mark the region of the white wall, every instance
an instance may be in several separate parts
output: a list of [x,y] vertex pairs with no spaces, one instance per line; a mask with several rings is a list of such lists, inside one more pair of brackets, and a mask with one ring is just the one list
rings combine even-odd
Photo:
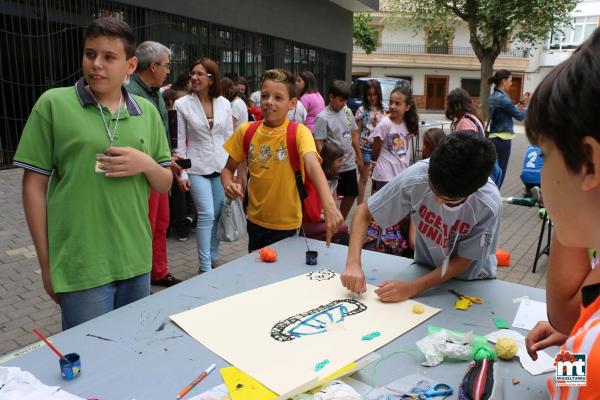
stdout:
[[461,79],[466,78],[471,78],[480,79],[480,71],[466,71],[442,69],[408,68],[386,68],[372,67],[370,75],[375,77],[394,76],[406,76],[412,78],[412,87],[414,95],[425,95],[425,75],[434,75],[449,76],[448,91],[461,86]]
[[469,41],[470,35],[469,31],[467,26],[461,25],[460,26],[456,28],[454,36],[452,45],[458,47],[471,47],[471,45]]
[[391,25],[389,26],[385,26],[382,35],[381,42],[385,44],[404,44],[419,45],[423,45],[425,41],[424,32],[420,32],[416,34],[411,30],[406,28],[401,28]]
[[[524,87],[524,91],[533,91],[545,76],[551,71],[553,67],[559,64],[568,58],[572,54],[573,50],[554,50],[546,49],[547,43],[547,38],[538,46],[532,50],[530,60],[529,67],[526,76]],[[573,18],[587,16],[596,16],[600,15],[600,0],[584,0],[578,4],[572,15]]]

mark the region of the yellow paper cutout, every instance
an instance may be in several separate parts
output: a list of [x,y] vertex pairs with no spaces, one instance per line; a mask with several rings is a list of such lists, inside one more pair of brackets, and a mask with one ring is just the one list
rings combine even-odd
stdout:
[[259,382],[247,374],[235,367],[228,367],[220,369],[223,380],[228,390],[232,400],[273,400],[279,397],[278,395],[267,388]]
[[470,307],[471,303],[471,302],[468,298],[464,297],[462,298],[457,300],[455,304],[455,309],[460,310],[466,310]]

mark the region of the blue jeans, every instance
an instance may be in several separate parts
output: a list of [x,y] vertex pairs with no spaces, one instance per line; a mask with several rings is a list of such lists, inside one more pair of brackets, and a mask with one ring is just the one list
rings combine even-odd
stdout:
[[62,329],[66,330],[102,315],[123,306],[150,295],[150,272],[128,279],[114,282],[94,288],[58,294],[62,317]]
[[194,201],[197,212],[196,238],[199,266],[199,273],[211,270],[211,262],[217,260],[219,256],[218,251],[219,245],[219,241],[216,236],[217,226],[221,211],[223,201],[225,197],[223,188],[219,176],[209,177],[191,174],[189,176],[191,188],[191,194]]
[[502,175],[499,180],[499,182],[495,182],[499,190],[500,189],[506,176],[508,164],[511,152],[512,140],[505,140],[498,138],[491,138],[492,142],[496,148],[498,165],[502,171]]

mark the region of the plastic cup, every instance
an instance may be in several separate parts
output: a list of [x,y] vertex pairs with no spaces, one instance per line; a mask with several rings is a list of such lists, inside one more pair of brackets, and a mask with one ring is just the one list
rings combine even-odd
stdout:
[[61,371],[61,375],[64,380],[74,380],[80,375],[81,371],[81,362],[79,354],[75,353],[70,353],[65,355],[65,359],[59,359],[59,362]]

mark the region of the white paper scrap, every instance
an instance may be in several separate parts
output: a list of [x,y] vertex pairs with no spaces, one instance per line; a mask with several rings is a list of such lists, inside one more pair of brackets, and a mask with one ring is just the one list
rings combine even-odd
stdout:
[[500,338],[508,338],[513,340],[517,343],[518,349],[517,355],[524,369],[526,369],[531,375],[537,375],[549,372],[555,371],[554,363],[554,359],[544,351],[537,351],[538,360],[534,361],[527,352],[525,345],[525,337],[520,333],[513,330],[502,329],[486,335],[487,340],[495,344]]
[[525,300],[520,302],[519,307],[512,324],[513,327],[529,330],[533,329],[537,322],[542,321],[547,321],[547,308],[545,303],[533,300]]
[[32,374],[17,367],[0,367],[0,388],[2,392],[0,396],[3,400],[21,400],[25,399],[32,400],[85,400],[82,398],[71,394],[63,390],[57,386],[49,386],[42,383]]
[[229,400],[230,398],[229,393],[224,383],[219,385],[214,387],[198,395],[189,398],[189,400],[205,400],[209,399],[216,400]]

